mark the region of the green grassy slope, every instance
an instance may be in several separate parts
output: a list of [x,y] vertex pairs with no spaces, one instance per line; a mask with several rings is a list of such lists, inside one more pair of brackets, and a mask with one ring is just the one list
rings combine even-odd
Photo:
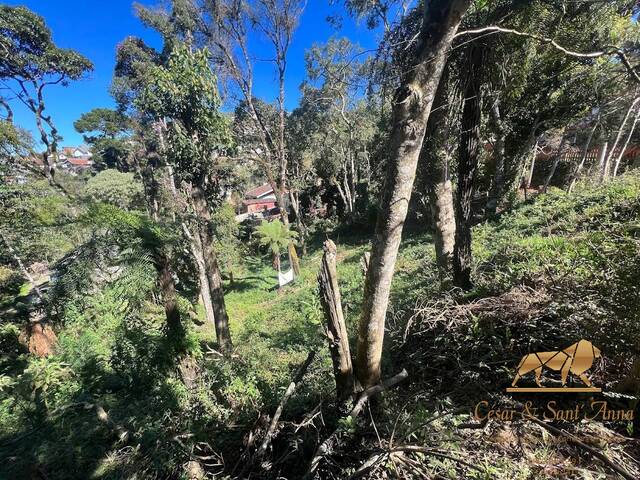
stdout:
[[[411,377],[402,387],[388,393],[357,429],[347,424],[331,466],[320,471],[343,479],[382,445],[414,444],[445,449],[481,467],[483,474],[444,458],[412,456],[425,471],[450,478],[559,478],[575,468],[605,472],[602,465],[584,458],[573,449],[525,425],[490,425],[483,430],[461,430],[456,427],[469,419],[468,412],[479,399],[508,403],[504,390],[521,355],[530,351],[562,348],[583,337],[591,339],[604,352],[604,361],[593,373],[594,382],[612,391],[625,375],[640,344],[640,177],[628,176],[603,187],[579,189],[572,197],[555,190],[474,229],[474,291],[463,293],[438,281],[430,235],[406,233],[399,256],[388,316],[383,368],[387,377],[406,367]],[[266,260],[246,258],[243,272],[224,288],[236,355],[229,362],[213,352],[214,334],[211,326],[199,322],[188,327],[189,358],[175,358],[164,340],[162,311],[154,304],[144,301],[153,285],[153,272],[142,263],[128,277],[90,295],[70,309],[60,335],[60,350],[55,356],[40,361],[22,354],[3,359],[0,385],[0,478],[31,478],[41,472],[48,478],[127,478],[135,473],[141,478],[178,477],[190,455],[221,454],[228,466],[239,457],[250,429],[258,431],[262,415],[273,413],[294,371],[312,348],[320,353],[284,411],[282,428],[274,443],[274,457],[283,455],[271,473],[296,478],[311,454],[319,433],[328,431],[336,420],[330,400],[322,405],[324,428],[317,419],[303,428],[295,425],[323,399],[332,399],[333,381],[316,286],[322,243],[317,239],[302,260],[302,274],[295,284],[276,290],[277,276]],[[364,284],[359,260],[367,248],[366,238],[337,236],[339,284],[353,346]],[[637,425],[627,424],[580,427],[582,432],[606,437],[637,435]],[[129,431],[129,439],[120,443],[110,427],[98,420],[94,406],[100,404],[109,414],[110,420]],[[395,475],[410,478],[410,469],[389,461],[377,465],[372,475],[396,469]],[[630,447],[622,441],[602,448],[621,461]],[[127,305],[139,300],[141,308],[133,315]],[[197,380],[184,382],[191,368]],[[526,442],[524,455],[517,445]],[[131,297],[123,304],[125,290]]]

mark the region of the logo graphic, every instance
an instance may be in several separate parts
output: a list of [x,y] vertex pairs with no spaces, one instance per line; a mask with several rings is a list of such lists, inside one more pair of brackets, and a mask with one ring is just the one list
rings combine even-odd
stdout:
[[[601,351],[589,341],[583,339],[560,351],[541,352],[531,353],[524,356],[519,363],[516,374],[511,387],[507,388],[507,392],[553,392],[564,393],[587,392],[601,392],[600,388],[594,387],[589,379],[585,374],[592,366],[595,359],[601,357]],[[543,368],[561,372],[562,387],[545,387],[540,383]],[[517,383],[522,377],[531,372],[535,372],[535,380],[538,387],[516,387]],[[570,372],[582,380],[586,387],[567,387],[566,383]]]

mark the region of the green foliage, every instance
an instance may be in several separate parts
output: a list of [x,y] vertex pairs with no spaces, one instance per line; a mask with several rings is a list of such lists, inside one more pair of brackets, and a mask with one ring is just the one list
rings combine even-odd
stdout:
[[206,49],[193,51],[185,45],[179,44],[172,49],[165,66],[156,66],[151,68],[148,75],[148,83],[136,101],[138,107],[155,119],[168,119],[167,146],[167,156],[176,168],[176,173],[185,180],[190,181],[203,175],[211,168],[213,159],[231,145],[227,119],[219,112],[220,101],[216,86],[217,80],[209,65],[209,54]]
[[85,141],[92,142],[99,138],[107,137],[114,138],[127,130],[129,122],[128,118],[121,113],[115,110],[104,108],[97,108],[81,115],[79,119],[74,122],[74,127],[77,132],[85,134],[84,137]]
[[[77,80],[93,69],[92,63],[76,51],[57,47],[53,42],[50,31],[41,17],[24,7],[12,7],[0,4],[0,50],[4,51],[0,59],[0,79],[3,83],[3,88],[11,92],[11,102],[18,102],[29,110],[35,118],[41,141],[46,148],[47,154],[55,154],[57,142],[61,139],[51,114],[46,109],[46,88],[55,85],[67,86],[71,80]],[[13,173],[23,175],[34,170],[46,174],[53,185],[53,172],[42,170],[40,165],[34,165],[32,142],[17,128],[13,134],[9,131],[9,139],[7,143],[7,126],[3,124],[0,141],[2,149],[6,150],[0,157],[0,166],[4,166],[8,160],[13,160]],[[3,108],[8,111],[7,121],[12,120],[9,102],[1,97]]]
[[256,234],[259,239],[259,245],[267,247],[273,258],[276,265],[279,265],[279,258],[283,251],[285,251],[290,243],[296,244],[296,240],[298,233],[289,229],[286,225],[279,221],[269,221],[263,220],[261,224],[256,228]]
[[111,168],[116,168],[122,171],[127,171],[129,167],[128,162],[128,157],[130,153],[130,143],[127,133],[131,126],[131,121],[119,111],[103,108],[97,108],[83,114],[74,124],[75,130],[83,134],[84,140],[92,146],[94,164],[98,169]]
[[104,170],[88,180],[85,190],[85,194],[92,199],[117,206],[124,209],[135,209],[142,207],[142,195],[143,191],[142,186],[139,181],[137,181],[132,173],[122,173],[115,170]]
[[[0,228],[27,266],[35,261],[53,262],[59,259],[81,240],[84,234],[82,227],[75,223],[79,210],[70,199],[44,182],[32,182],[23,187],[13,186],[0,187]],[[14,260],[10,258],[9,253],[4,247],[0,251],[0,262],[11,265]]]
[[68,79],[76,80],[94,67],[90,61],[75,51],[56,47],[52,40],[50,31],[44,22],[43,18],[24,7],[12,7],[4,5],[0,7],[0,48],[9,53],[0,57],[0,78],[21,78],[27,80],[41,78],[51,75],[59,75],[64,83]]
[[245,249],[239,238],[240,230],[239,225],[235,219],[235,212],[233,208],[230,204],[226,203],[214,211],[211,221],[216,242],[215,249],[218,260],[224,273],[232,273],[234,269],[241,267],[242,263],[243,253]]

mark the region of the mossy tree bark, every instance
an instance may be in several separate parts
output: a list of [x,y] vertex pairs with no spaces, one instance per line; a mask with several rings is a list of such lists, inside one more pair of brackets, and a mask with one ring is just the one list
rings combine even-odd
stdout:
[[408,67],[395,96],[392,117],[392,130],[389,141],[387,170],[372,249],[370,265],[365,282],[363,308],[359,324],[356,364],[358,381],[364,388],[377,384],[381,375],[381,360],[386,314],[397,255],[415,177],[416,168],[435,94],[446,60],[446,56],[461,20],[472,0],[426,0],[423,6],[423,21],[413,62]]
[[448,107],[450,99],[446,69],[437,89],[433,110],[428,122],[420,160],[423,179],[427,192],[434,230],[434,242],[437,264],[441,277],[445,277],[451,270],[453,251],[455,240],[455,217],[452,185],[449,172],[449,166],[450,152],[447,146],[449,131],[449,117],[452,109]]

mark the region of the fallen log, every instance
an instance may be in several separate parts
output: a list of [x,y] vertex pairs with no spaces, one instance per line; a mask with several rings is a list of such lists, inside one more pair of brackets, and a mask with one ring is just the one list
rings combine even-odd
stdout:
[[295,390],[298,383],[300,383],[313,359],[314,359],[316,352],[314,351],[310,351],[307,358],[298,370],[292,381],[290,383],[271,421],[262,443],[256,453],[256,457],[259,459],[263,456],[270,443],[276,427],[285,405]]
[[[316,353],[315,351],[310,351],[306,359],[297,371],[287,388],[266,431],[265,435],[257,451],[252,457],[248,458],[237,477],[244,478],[246,473],[252,468],[256,461],[260,460],[264,455],[271,442],[280,417],[287,402],[304,376]],[[249,433],[250,440],[247,448],[236,464],[232,473],[237,469],[243,459],[248,454],[252,441],[253,431]]]

